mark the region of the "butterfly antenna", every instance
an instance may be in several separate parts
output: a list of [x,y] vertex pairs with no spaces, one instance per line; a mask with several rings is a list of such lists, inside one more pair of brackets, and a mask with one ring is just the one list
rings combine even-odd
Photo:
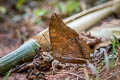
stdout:
[[[48,44],[51,45],[45,35],[43,34],[42,34],[45,39],[46,40]],[[50,47],[51,50],[51,46],[50,45]]]
[[45,39],[46,40],[48,44],[50,44],[45,35],[43,34],[42,34]]

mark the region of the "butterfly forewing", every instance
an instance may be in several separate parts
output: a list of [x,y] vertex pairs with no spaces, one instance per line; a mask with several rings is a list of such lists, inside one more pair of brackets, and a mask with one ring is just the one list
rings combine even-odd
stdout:
[[51,18],[51,20],[49,26],[49,32],[50,40],[53,51],[53,56],[56,57],[72,57],[70,58],[78,57],[82,57],[83,59],[84,55],[82,54],[82,50],[81,45],[79,45],[78,39],[79,41],[79,36],[77,32],[76,32],[72,29],[66,26],[59,16],[58,15],[54,13]]

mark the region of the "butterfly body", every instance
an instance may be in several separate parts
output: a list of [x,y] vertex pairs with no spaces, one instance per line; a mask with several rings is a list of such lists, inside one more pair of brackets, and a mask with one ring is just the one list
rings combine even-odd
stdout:
[[68,62],[69,63],[82,63],[82,62],[84,63],[85,62],[84,59],[88,59],[91,52],[90,53],[90,49],[89,47],[86,43],[82,38],[79,38],[79,34],[75,31],[69,27],[67,27],[58,15],[54,13],[51,18],[51,20],[49,26],[49,32],[50,40],[53,52],[53,54],[51,55],[55,56],[53,57],[60,61],[64,63]]

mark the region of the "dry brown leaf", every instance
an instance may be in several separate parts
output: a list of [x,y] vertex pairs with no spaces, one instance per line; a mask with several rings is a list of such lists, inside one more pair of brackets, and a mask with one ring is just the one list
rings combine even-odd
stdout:
[[118,38],[120,38],[120,27],[119,26],[117,27],[113,27],[101,28],[103,27],[96,29],[98,30],[91,31],[91,35],[95,37],[101,38],[103,41],[108,40],[110,40],[110,38],[113,38],[113,35],[117,37]]

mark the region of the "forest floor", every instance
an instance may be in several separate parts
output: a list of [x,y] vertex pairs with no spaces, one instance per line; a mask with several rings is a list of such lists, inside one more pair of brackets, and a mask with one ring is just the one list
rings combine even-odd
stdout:
[[[42,17],[44,16],[40,17],[43,21],[44,20],[44,24],[43,22],[39,24],[35,24],[34,17],[30,17],[29,15],[30,13],[28,8],[27,13],[28,16],[26,16],[27,18],[25,19],[21,19],[15,22],[11,21],[11,19],[10,18],[2,17],[0,24],[0,57],[4,56],[5,55],[19,47],[22,44],[28,39],[48,27],[50,16],[52,12],[49,14],[45,14],[48,16]],[[91,71],[89,67],[85,65],[71,64],[67,63],[65,64],[61,64],[62,68],[55,70],[55,72],[53,72],[52,67],[50,69],[43,71],[39,71],[35,69],[34,68],[33,72],[38,73],[39,73],[39,77],[38,75],[34,75],[34,73],[30,74],[32,77],[28,79],[35,79],[40,78],[40,80],[84,80],[90,78],[94,79],[100,77],[101,80],[119,80],[120,72],[120,63],[118,62],[117,62],[114,67],[110,68],[110,70],[106,70],[105,67],[105,65],[101,65],[100,68],[102,68],[99,73],[96,74]],[[117,19],[116,16],[113,15],[111,16],[97,24],[91,29],[87,32],[94,30],[96,30],[98,28],[103,28],[107,27],[116,26],[120,25],[120,15],[116,15],[119,17]],[[27,80],[26,77],[28,77],[29,72],[24,71],[19,73],[17,72],[15,72],[11,73],[10,77],[8,77],[8,80]],[[104,48],[106,51],[106,48],[111,47],[110,45]],[[0,76],[0,80],[4,77],[5,76]],[[65,16],[64,14],[61,15]],[[15,16],[18,17],[18,16],[19,15]],[[46,2],[45,4],[47,4]],[[45,7],[44,5],[43,7]],[[72,15],[71,13],[70,15]],[[15,19],[14,17],[13,19]]]

